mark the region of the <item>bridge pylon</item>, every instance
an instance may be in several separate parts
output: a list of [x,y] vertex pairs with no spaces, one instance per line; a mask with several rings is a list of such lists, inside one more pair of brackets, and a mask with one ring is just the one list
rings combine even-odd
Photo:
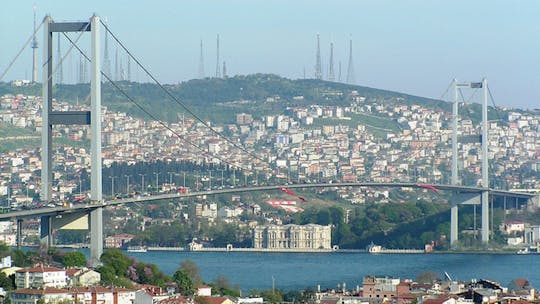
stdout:
[[458,204],[481,204],[482,208],[482,242],[488,245],[489,239],[489,195],[488,160],[488,119],[487,110],[488,88],[487,79],[483,78],[482,82],[458,83],[456,79],[453,80],[454,92],[454,100],[452,114],[452,160],[451,183],[454,187],[459,185],[458,176],[458,121],[459,117],[458,108],[458,96],[461,88],[483,89],[482,112],[482,134],[480,138],[482,150],[482,161],[481,165],[482,177],[482,186],[484,189],[479,197],[477,194],[472,196],[467,193],[453,192],[451,203],[451,220],[450,243],[452,248],[456,246],[458,239]]
[[[44,22],[44,59],[43,82],[42,131],[42,151],[41,200],[48,204],[52,198],[52,129],[53,125],[90,125],[91,137],[91,200],[93,204],[102,204],[102,164],[101,141],[101,82],[100,59],[100,17],[93,15],[88,22],[54,22],[50,16],[46,16]],[[53,111],[52,105],[53,73],[53,54],[52,49],[54,32],[91,32],[91,74],[90,79],[91,107],[90,111]],[[97,266],[103,250],[102,214],[101,207],[90,212],[90,223],[91,253],[90,262],[92,266]],[[42,224],[42,242],[52,246],[52,239],[50,218],[47,217]]]

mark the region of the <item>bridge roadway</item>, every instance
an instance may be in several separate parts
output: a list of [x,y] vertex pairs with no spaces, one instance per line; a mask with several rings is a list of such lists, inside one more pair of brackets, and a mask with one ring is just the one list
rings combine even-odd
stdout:
[[432,184],[404,183],[379,183],[367,182],[365,183],[330,183],[296,184],[272,186],[259,186],[236,188],[227,188],[185,193],[168,193],[146,196],[134,196],[129,198],[112,200],[106,201],[100,204],[76,204],[71,207],[45,207],[28,210],[15,211],[3,214],[0,214],[0,221],[47,216],[55,216],[72,213],[87,213],[95,209],[132,203],[145,202],[169,199],[193,197],[199,196],[220,194],[279,190],[281,188],[294,189],[317,188],[363,187],[378,188],[415,188],[430,191],[434,191],[426,186],[433,187],[438,190],[449,191],[456,191],[462,193],[480,193],[487,190],[493,195],[527,199],[534,197],[534,194],[519,192],[507,191],[475,187]]

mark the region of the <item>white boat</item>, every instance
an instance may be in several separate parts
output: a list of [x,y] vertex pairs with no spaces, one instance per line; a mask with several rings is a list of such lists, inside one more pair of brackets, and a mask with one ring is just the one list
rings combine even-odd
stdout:
[[371,243],[368,247],[368,252],[371,253],[380,253],[382,250],[382,246],[378,245],[376,245],[373,243]]
[[131,246],[127,247],[127,252],[129,252],[142,253],[147,252],[147,248],[144,246]]

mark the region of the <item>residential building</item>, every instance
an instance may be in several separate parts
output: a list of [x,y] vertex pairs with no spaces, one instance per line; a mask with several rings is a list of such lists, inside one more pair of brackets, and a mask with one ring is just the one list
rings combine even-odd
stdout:
[[363,278],[363,298],[375,298],[386,299],[390,300],[404,295],[409,293],[410,289],[410,284],[399,279],[384,277],[385,278],[380,278],[369,276]]
[[40,288],[49,287],[62,288],[67,286],[67,280],[66,271],[62,269],[54,267],[50,267],[38,266],[39,267],[25,268],[15,271],[15,283],[18,288]]

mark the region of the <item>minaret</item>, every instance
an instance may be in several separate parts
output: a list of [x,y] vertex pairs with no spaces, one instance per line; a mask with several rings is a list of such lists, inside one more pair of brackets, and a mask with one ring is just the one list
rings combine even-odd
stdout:
[[38,46],[36,36],[36,15],[37,7],[34,3],[33,7],[34,17],[33,31],[33,38],[32,42],[31,47],[33,50],[33,55],[32,74],[32,81],[33,83],[37,82],[37,50]]
[[317,34],[317,46],[316,55],[315,74],[315,78],[318,79],[322,79],[321,59],[320,52],[320,41],[319,34]]
[[220,78],[221,77],[220,72],[220,67],[219,48],[219,33],[217,36],[217,42],[216,65],[216,72],[215,76],[216,78]]
[[59,61],[59,64],[57,70],[57,84],[62,84],[63,82],[63,67],[62,69],[63,64],[61,61],[62,56],[61,53],[61,52],[60,33],[57,33],[57,57]]
[[330,56],[329,69],[328,80],[330,81],[334,81],[335,79],[334,69],[333,54],[333,42],[331,42],[330,45]]
[[352,42],[352,37],[350,40],[349,57],[349,59],[347,71],[347,75],[346,82],[350,84],[351,84],[355,83],[355,79],[353,61]]
[[204,77],[204,65],[203,48],[203,43],[201,38],[200,43],[200,58],[199,63],[198,78],[203,79]]
[[341,61],[339,61],[338,66],[338,82],[341,82],[342,80],[342,68]]

